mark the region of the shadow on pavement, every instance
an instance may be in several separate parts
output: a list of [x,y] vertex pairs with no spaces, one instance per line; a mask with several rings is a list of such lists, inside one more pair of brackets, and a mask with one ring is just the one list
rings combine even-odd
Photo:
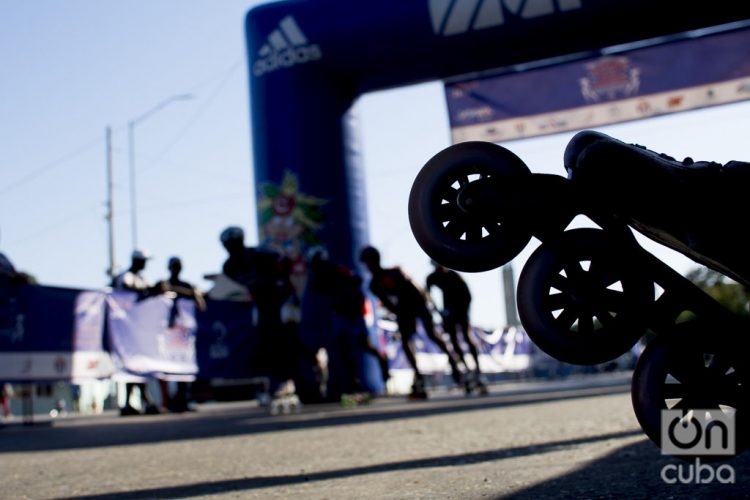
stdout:
[[527,446],[472,453],[409,460],[296,475],[266,476],[219,481],[196,483],[170,487],[133,490],[126,492],[64,498],[59,500],[86,499],[116,500],[123,499],[149,499],[153,498],[176,499],[222,493],[237,492],[305,483],[396,471],[440,467],[454,467],[515,458],[528,455],[539,454],[570,448],[597,441],[627,438],[640,435],[641,431],[626,431],[568,440],[564,440]]
[[[724,484],[715,479],[710,483],[698,484],[690,471],[695,471],[695,462],[662,455],[659,449],[647,439],[618,449],[610,454],[571,473],[528,488],[512,495],[503,496],[498,498],[518,500],[547,498],[564,499],[674,499],[682,498],[689,499],[707,498],[716,499],[750,498],[750,454],[744,453],[731,460],[709,464],[715,470],[723,464],[731,466],[735,471],[736,484]],[[676,469],[670,468],[666,473],[667,478],[676,482],[668,485],[662,478],[662,469],[666,466],[682,466],[682,479],[692,478],[691,483],[683,484],[679,481]],[[705,469],[700,476],[703,481],[708,479],[709,473]],[[727,475],[722,473],[722,478],[726,479]]]
[[434,398],[428,401],[405,403],[403,399],[384,398],[366,406],[349,409],[334,405],[321,405],[320,412],[311,404],[299,414],[271,417],[261,408],[250,406],[228,408],[223,410],[175,415],[144,416],[119,418],[113,417],[91,418],[56,422],[52,425],[32,426],[15,425],[0,429],[0,453],[46,451],[152,443],[192,439],[202,439],[229,436],[388,421],[512,406],[622,393],[630,390],[629,385],[617,385],[546,391],[542,388],[504,392],[479,398],[453,397]]

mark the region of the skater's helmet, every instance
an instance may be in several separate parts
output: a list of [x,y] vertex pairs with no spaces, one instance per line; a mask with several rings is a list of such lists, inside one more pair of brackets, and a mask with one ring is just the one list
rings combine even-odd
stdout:
[[380,252],[375,248],[371,246],[366,246],[368,247],[363,248],[360,254],[359,261],[367,264],[370,263],[379,264],[380,260]]
[[238,226],[229,226],[222,231],[220,235],[220,241],[224,244],[231,241],[239,241],[244,242],[244,232],[242,228]]
[[316,245],[311,247],[307,250],[305,254],[305,258],[308,263],[313,263],[321,261],[325,261],[329,260],[329,254],[326,248],[320,245]]

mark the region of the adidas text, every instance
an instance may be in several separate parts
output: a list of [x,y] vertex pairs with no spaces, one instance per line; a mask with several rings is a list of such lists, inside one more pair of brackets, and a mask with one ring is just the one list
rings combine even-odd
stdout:
[[292,47],[275,52],[264,58],[255,61],[253,65],[253,74],[257,77],[261,76],[279,69],[288,68],[297,64],[301,64],[319,60],[322,58],[322,51],[318,44],[312,44],[306,46],[296,47]]

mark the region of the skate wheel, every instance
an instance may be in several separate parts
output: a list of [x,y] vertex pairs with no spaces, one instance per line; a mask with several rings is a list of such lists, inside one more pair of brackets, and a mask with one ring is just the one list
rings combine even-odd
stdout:
[[510,151],[496,144],[485,142],[465,142],[448,147],[428,161],[417,176],[411,190],[409,200],[409,219],[412,231],[421,248],[434,260],[452,269],[470,272],[481,272],[496,268],[512,260],[526,245],[531,238],[516,210],[511,213],[494,213],[471,211],[458,203],[461,192],[470,184],[493,176],[511,188],[515,180],[530,177],[530,171],[523,161]]
[[[747,371],[743,364],[733,361],[725,354],[710,353],[704,348],[667,341],[657,337],[646,346],[637,363],[633,374],[631,396],[634,412],[643,431],[658,447],[662,448],[662,411],[667,410],[677,410],[682,414],[699,420],[711,418],[712,414],[734,415],[736,435],[735,455],[747,448],[746,428],[748,401]],[[726,456],[711,456],[697,453],[680,456],[689,459],[700,458],[701,460],[726,459]]]
[[520,319],[531,340],[541,349],[553,357],[564,362],[587,365],[602,363],[613,359],[628,351],[644,333],[646,313],[654,299],[654,283],[638,270],[629,266],[627,257],[609,241],[603,230],[584,228],[567,231],[553,243],[541,245],[528,259],[519,278],[517,300]]

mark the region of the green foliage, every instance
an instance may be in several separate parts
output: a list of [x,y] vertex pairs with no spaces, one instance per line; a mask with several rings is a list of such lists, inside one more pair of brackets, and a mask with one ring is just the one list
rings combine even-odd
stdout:
[[749,291],[742,285],[730,280],[720,273],[716,271],[706,268],[697,268],[690,271],[686,276],[688,279],[728,309],[740,315],[748,315]]

